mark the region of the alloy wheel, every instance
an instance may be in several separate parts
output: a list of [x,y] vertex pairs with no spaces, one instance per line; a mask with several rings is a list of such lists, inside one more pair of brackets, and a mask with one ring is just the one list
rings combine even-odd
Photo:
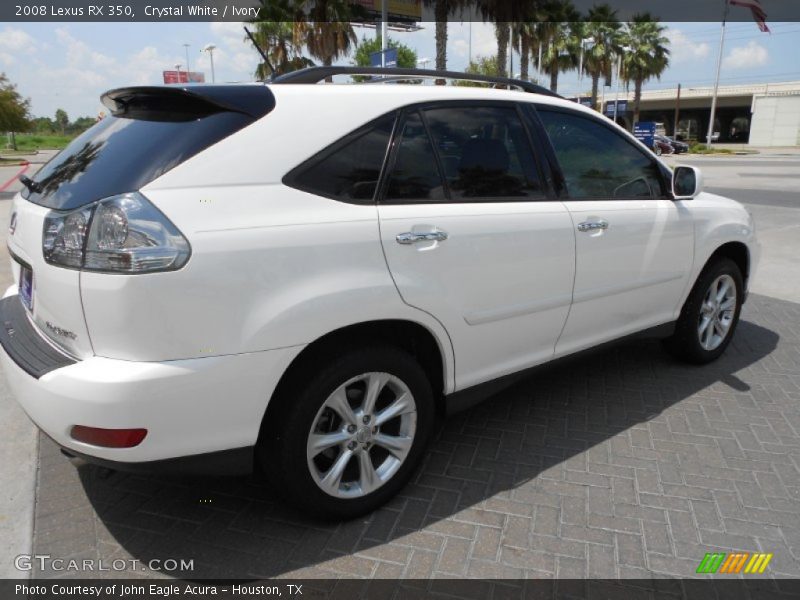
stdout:
[[371,493],[390,480],[404,463],[413,445],[417,421],[417,411],[415,400],[408,387],[396,376],[383,372],[370,372],[353,377],[333,391],[325,401],[314,419],[307,441],[307,464],[313,479],[320,489],[332,496],[340,498],[357,498]]
[[713,351],[721,345],[728,335],[734,320],[737,304],[737,294],[735,281],[730,275],[724,274],[718,277],[712,282],[705,295],[700,310],[697,331],[700,344],[705,351]]

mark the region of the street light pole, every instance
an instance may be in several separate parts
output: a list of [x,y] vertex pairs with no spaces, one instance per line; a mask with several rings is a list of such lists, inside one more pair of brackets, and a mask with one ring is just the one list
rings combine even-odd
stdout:
[[212,77],[212,83],[216,82],[215,81],[215,72],[214,67],[213,52],[216,48],[216,46],[212,44],[208,44],[201,50],[204,52],[208,52],[210,58],[210,62]]
[[186,43],[183,44],[183,45],[185,49],[186,57],[186,61],[187,79],[188,77],[188,73],[192,72],[191,71],[190,67],[189,52],[189,48],[190,44]]
[[388,0],[382,0],[381,19],[381,67],[386,68],[386,53],[388,46]]

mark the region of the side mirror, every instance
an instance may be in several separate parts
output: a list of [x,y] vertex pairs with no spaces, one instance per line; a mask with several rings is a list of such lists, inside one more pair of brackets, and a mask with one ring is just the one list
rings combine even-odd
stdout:
[[676,167],[673,172],[672,183],[672,192],[675,200],[686,200],[694,198],[702,191],[703,183],[702,173],[697,167],[681,165]]

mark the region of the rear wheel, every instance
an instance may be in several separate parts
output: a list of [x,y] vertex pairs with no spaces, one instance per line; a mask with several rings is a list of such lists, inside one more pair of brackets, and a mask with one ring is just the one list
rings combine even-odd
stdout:
[[257,452],[262,466],[276,490],[293,504],[316,516],[324,518],[352,518],[373,510],[394,496],[409,479],[431,435],[435,414],[431,387],[423,370],[411,355],[393,347],[374,347],[345,352],[315,372],[307,370],[272,401],[277,403],[268,414]]
[[719,258],[708,264],[698,278],[683,308],[673,336],[666,341],[667,348],[677,357],[698,364],[706,363],[716,359],[723,353],[733,336],[739,319],[743,297],[743,280],[741,272],[737,264],[728,258]]

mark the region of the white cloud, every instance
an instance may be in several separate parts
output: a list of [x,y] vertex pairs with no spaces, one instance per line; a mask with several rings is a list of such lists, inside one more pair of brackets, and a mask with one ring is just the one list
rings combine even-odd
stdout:
[[707,59],[710,53],[710,46],[707,42],[695,43],[680,30],[676,29],[668,29],[667,36],[670,40],[670,62],[673,64],[690,63]]
[[731,69],[747,69],[762,66],[768,64],[769,56],[767,49],[760,45],[757,41],[751,40],[744,46],[737,47],[732,49],[728,56],[726,56],[723,62],[723,67]]
[[75,67],[109,68],[115,64],[115,60],[109,56],[93,50],[84,42],[75,38],[65,28],[56,28],[56,39],[65,47],[67,62],[70,66]]
[[[492,56],[497,54],[497,41],[493,24],[483,23],[471,23],[471,47],[473,60],[479,56]],[[470,24],[466,23],[455,32],[451,26],[448,31],[448,56],[458,57],[467,60],[469,56],[470,42]]]
[[0,34],[0,48],[17,53],[30,52],[36,49],[36,41],[28,34],[22,30],[6,27]]

